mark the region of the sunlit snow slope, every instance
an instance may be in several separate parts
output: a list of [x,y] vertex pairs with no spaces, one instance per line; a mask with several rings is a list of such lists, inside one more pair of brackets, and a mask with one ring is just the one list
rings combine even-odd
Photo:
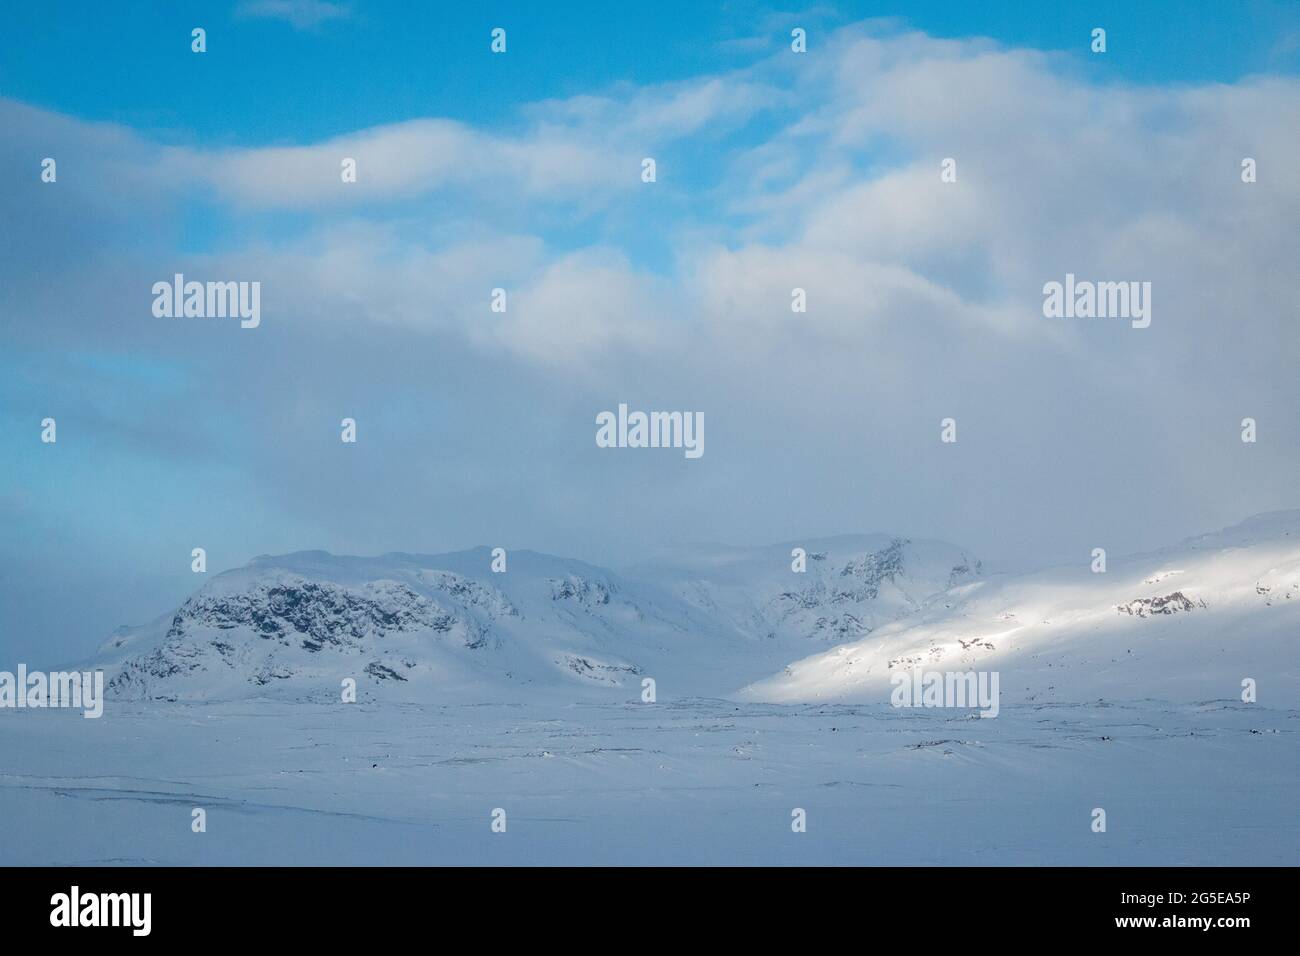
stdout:
[[1239,525],[1150,554],[1110,560],[1105,573],[1093,573],[1087,555],[1077,565],[1020,576],[984,578],[953,587],[944,600],[865,637],[804,658],[741,691],[743,698],[775,702],[831,700],[881,702],[888,700],[891,676],[901,669],[998,671],[1003,702],[1140,698],[1192,700],[1238,698],[1244,678],[1256,680],[1261,704],[1295,706],[1300,690],[1300,511],[1260,515]]

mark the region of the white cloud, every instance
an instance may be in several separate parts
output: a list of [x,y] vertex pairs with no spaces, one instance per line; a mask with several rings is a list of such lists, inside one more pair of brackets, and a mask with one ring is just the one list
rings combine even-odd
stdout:
[[[487,203],[548,201],[594,208],[640,187],[641,158],[698,134],[739,125],[784,96],[777,90],[738,76],[623,90],[614,96],[578,96],[564,101],[544,101],[524,108],[522,129],[497,133],[454,120],[430,118],[372,127],[315,144],[210,150],[176,146],[165,151],[159,176],[167,181],[196,180],[212,185],[225,200],[249,208],[312,208],[404,199],[440,192],[461,191]],[[357,182],[344,184],[339,174],[344,157],[357,160]]]
[[237,9],[239,15],[251,18],[276,19],[290,23],[295,29],[304,30],[313,29],[330,20],[348,19],[351,15],[351,9],[347,4],[331,2],[324,0],[242,0]]
[[469,326],[472,339],[484,346],[559,369],[562,374],[572,374],[576,368],[597,377],[618,367],[607,363],[619,362],[662,349],[681,336],[673,320],[673,294],[666,282],[635,271],[623,255],[612,250],[593,248],[563,256],[513,291],[509,312]]
[[[512,126],[490,129],[438,118],[388,125],[305,146],[162,150],[129,134],[45,116],[32,144],[57,139],[75,169],[78,149],[110,155],[115,207],[133,198],[156,215],[156,194],[210,186],[236,223],[285,210],[304,213],[300,233],[209,257],[206,272],[264,280],[264,325],[257,346],[289,349],[319,330],[476,363],[521,419],[531,414],[529,386],[547,382],[553,415],[536,426],[586,447],[563,416],[629,394],[651,395],[710,414],[709,488],[728,489],[690,504],[718,538],[772,538],[820,520],[832,532],[898,514],[897,528],[980,540],[1014,527],[1027,547],[1060,523],[1099,535],[1139,526],[1156,541],[1268,507],[1295,506],[1285,485],[1300,463],[1291,419],[1300,397],[1295,303],[1300,297],[1300,182],[1289,172],[1300,145],[1300,81],[1280,77],[1177,88],[1095,83],[1056,55],[858,27],[819,37],[804,59],[782,51],[748,69],[669,85],[535,104]],[[1153,326],[1044,319],[1041,286],[1069,271],[1090,278],[1153,282]],[[86,335],[84,303],[101,300],[123,227],[89,222],[98,268],[65,272],[82,297],[39,312]],[[697,191],[668,175],[652,188],[639,183],[639,159],[666,146],[707,185]],[[1245,414],[1267,423],[1270,439],[1247,465],[1222,450]],[[942,415],[958,413],[962,442],[939,464],[931,435]],[[644,488],[646,515],[680,515],[679,504]],[[570,486],[598,498],[603,486],[575,465]],[[752,530],[755,513],[784,515],[784,532]],[[57,284],[27,269],[10,286],[53,290]],[[342,156],[359,159],[356,186],[338,181]],[[1241,157],[1259,160],[1259,183],[1240,183]],[[490,313],[489,293],[507,287],[509,312]],[[808,290],[808,313],[790,312],[792,287]],[[957,159],[958,183],[940,182],[939,162]],[[24,197],[24,222],[40,222],[47,209]],[[167,276],[178,257],[166,250],[152,271]],[[412,384],[384,379],[384,394]],[[75,215],[94,218],[94,196]],[[347,364],[328,371],[351,384]]]
[[[320,204],[339,206],[378,200],[397,200],[439,191],[466,189],[507,199],[583,199],[636,182],[636,159],[628,154],[620,166],[617,157],[549,131],[516,137],[488,134],[451,120],[425,119],[373,128],[314,145],[206,151],[175,147],[166,152],[163,173],[170,178],[189,178],[211,183],[223,197],[239,205],[266,208],[313,208]],[[356,183],[344,183],[340,175],[345,157],[357,161]]]

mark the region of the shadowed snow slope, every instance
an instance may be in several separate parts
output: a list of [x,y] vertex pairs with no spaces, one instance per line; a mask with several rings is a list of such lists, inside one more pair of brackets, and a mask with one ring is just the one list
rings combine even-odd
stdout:
[[1239,697],[1244,678],[1257,680],[1261,704],[1293,707],[1300,697],[1300,511],[1263,514],[1223,531],[1194,538],[1156,553],[1111,560],[1106,573],[1093,573],[1087,559],[1076,566],[1011,577],[993,577],[955,586],[941,602],[859,639],[799,660],[775,675],[744,688],[742,698],[774,702],[831,700],[887,702],[893,676],[900,670],[998,671],[1003,702],[1081,700],[1103,698],[1222,699]]

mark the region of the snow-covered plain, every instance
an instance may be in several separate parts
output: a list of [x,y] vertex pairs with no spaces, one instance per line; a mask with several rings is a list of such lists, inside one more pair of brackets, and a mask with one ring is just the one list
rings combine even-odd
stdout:
[[[1226,701],[1176,705],[1152,702],[1004,707],[997,720],[877,705],[768,705],[686,700],[659,704],[482,705],[331,705],[278,702],[120,706],[100,722],[61,712],[27,712],[0,720],[0,832],[4,863],[166,864],[1121,864],[1295,864],[1300,836],[1295,712]],[[207,809],[207,833],[191,833],[192,808]],[[1108,811],[1107,833],[1090,832],[1094,807]],[[791,811],[807,810],[807,833],[791,832]],[[491,832],[491,812],[506,810],[507,832]]]
[[[858,535],[755,549],[705,549],[622,574],[567,559],[511,551],[507,573],[492,574],[489,551],[344,559],[318,552],[263,559],[213,579],[183,606],[150,625],[114,631],[97,660],[113,683],[103,719],[86,721],[76,711],[0,710],[0,863],[305,864],[1294,864],[1300,861],[1300,672],[1300,512],[1266,515],[1146,556],[1111,557],[1105,575],[1080,567],[991,577],[967,551],[937,542]],[[966,709],[890,707],[890,674],[915,665],[941,670],[996,670],[1001,676],[1001,710],[993,720]],[[807,573],[789,570],[793,546],[809,552]],[[340,681],[357,680],[358,702],[342,702]],[[191,832],[192,809],[207,811],[207,833]],[[1258,702],[1241,700],[1242,679],[1257,681]],[[1106,809],[1107,832],[1092,832],[1093,808]],[[807,833],[791,832],[794,809],[807,811]],[[491,830],[495,808],[506,811],[506,833]],[[656,702],[641,700],[646,678],[655,680]]]

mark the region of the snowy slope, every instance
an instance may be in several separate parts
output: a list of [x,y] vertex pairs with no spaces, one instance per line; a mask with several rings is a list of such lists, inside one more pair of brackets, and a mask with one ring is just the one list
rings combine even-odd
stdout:
[[808,656],[742,691],[743,698],[775,702],[831,700],[888,701],[891,676],[899,668],[953,671],[998,670],[1004,702],[1152,698],[1176,700],[1229,699],[1240,696],[1242,678],[1257,680],[1261,702],[1294,707],[1300,695],[1300,511],[1260,515],[1234,527],[1146,555],[1111,560],[1106,573],[1092,573],[1088,556],[1076,566],[1011,577],[995,577],[956,586],[940,604],[884,627],[868,637]]

